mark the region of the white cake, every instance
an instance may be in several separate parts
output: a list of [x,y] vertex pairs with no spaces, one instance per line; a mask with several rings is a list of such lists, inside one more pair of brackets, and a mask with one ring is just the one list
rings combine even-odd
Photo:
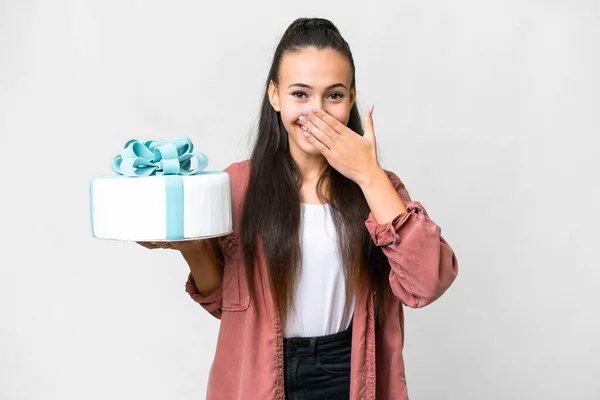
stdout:
[[205,172],[200,174],[186,176],[174,175],[160,175],[143,177],[104,176],[91,178],[90,187],[90,198],[92,233],[96,238],[136,241],[157,241],[205,238],[225,235],[232,232],[231,191],[230,176],[224,172]]
[[232,232],[233,227],[230,176],[225,172],[204,172],[209,160],[203,152],[193,152],[194,146],[188,136],[175,136],[172,141],[151,140],[143,142],[133,139],[126,142],[122,151],[113,158],[110,168],[119,175],[93,177],[90,182],[90,213],[92,232],[96,238],[134,241],[160,241],[187,240],[222,236]]

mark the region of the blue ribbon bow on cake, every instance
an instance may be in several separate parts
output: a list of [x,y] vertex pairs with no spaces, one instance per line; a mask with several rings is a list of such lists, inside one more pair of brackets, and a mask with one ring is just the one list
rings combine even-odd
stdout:
[[[185,136],[175,136],[172,141],[168,142],[156,140],[150,140],[143,143],[135,139],[131,139],[125,143],[124,148],[121,153],[115,156],[111,163],[112,170],[117,174],[132,177],[145,177],[155,175],[193,175],[201,172],[208,166],[208,158],[203,152],[193,153],[193,144],[189,138]],[[192,160],[196,160],[196,167],[192,168]]]

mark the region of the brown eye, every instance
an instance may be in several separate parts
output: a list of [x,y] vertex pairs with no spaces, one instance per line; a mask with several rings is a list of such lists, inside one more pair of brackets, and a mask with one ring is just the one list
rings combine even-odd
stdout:
[[300,96],[306,96],[306,94],[305,93],[300,91],[295,91],[297,92],[293,92],[292,95],[293,96],[297,98],[303,98]]

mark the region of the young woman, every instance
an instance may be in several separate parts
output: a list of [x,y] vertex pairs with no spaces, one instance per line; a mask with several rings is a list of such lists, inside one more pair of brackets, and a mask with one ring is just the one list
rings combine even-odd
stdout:
[[[364,132],[356,102],[355,67],[350,47],[329,20],[301,18],[289,25],[276,50],[266,83],[256,141],[250,160],[235,163],[226,168],[232,179],[234,232],[228,236],[192,242],[140,243],[149,248],[173,248],[181,251],[191,270],[185,287],[190,296],[221,322],[216,352],[209,376],[207,399],[289,399],[408,399],[402,351],[404,319],[402,305],[415,308],[425,306],[440,297],[457,277],[457,258],[422,205],[412,200],[397,174],[381,169],[377,160],[372,107],[365,112]],[[404,147],[395,151],[401,156]]]

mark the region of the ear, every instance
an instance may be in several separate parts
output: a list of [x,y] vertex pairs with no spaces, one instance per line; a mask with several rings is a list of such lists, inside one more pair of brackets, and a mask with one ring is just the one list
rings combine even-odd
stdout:
[[276,112],[280,112],[278,89],[277,85],[272,81],[274,80],[270,80],[269,84],[268,91],[269,100],[271,104]]

